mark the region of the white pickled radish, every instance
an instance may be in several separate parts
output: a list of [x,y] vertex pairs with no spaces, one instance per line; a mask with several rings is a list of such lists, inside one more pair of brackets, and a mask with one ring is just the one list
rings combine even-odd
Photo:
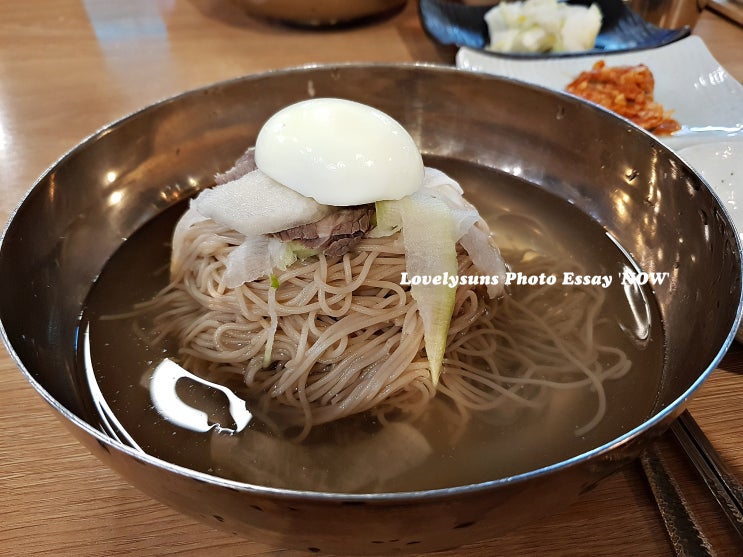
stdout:
[[194,200],[192,205],[199,213],[248,237],[276,232],[319,220],[328,213],[331,209],[282,185],[257,169],[236,180],[205,190]]

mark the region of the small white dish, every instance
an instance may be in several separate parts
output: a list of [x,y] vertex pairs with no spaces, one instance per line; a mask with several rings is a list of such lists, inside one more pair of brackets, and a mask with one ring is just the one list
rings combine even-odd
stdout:
[[741,140],[704,143],[679,149],[678,153],[686,162],[700,173],[718,196],[730,215],[743,242],[743,137]]
[[581,72],[590,69],[595,62],[602,59],[609,65],[628,65],[645,64],[653,73],[655,80],[655,100],[663,105],[681,125],[682,129],[670,136],[662,136],[657,138],[673,149],[710,141],[718,141],[737,136],[743,136],[743,86],[730,75],[711,54],[702,40],[696,36],[691,36],[666,46],[647,50],[559,59],[523,60],[495,57],[467,48],[458,49],[456,67],[512,78],[561,91]]
[[[703,143],[679,149],[677,154],[702,175],[705,180],[717,195],[730,216],[742,242],[743,240],[743,137],[735,140]],[[743,343],[743,324],[740,325],[736,334],[736,341]]]

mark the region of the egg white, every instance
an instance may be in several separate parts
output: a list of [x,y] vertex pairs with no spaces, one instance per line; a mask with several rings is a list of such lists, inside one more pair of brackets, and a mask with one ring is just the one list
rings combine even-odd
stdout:
[[423,183],[424,167],[420,151],[411,136],[396,120],[375,108],[349,100],[333,98],[319,98],[304,101],[288,106],[275,114],[265,123],[256,140],[255,157],[257,167],[269,177],[301,194],[326,205],[345,206],[400,199],[418,190]]

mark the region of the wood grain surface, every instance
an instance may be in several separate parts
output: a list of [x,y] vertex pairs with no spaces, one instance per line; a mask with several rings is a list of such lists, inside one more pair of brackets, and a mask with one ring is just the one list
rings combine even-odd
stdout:
[[[5,221],[36,178],[63,153],[101,126],[164,97],[213,82],[250,73],[311,63],[360,61],[452,63],[451,52],[436,48],[421,31],[414,1],[396,16],[364,26],[321,33],[278,26],[245,17],[229,0],[37,0],[33,2],[0,2],[0,220]],[[43,400],[26,382],[3,349],[0,362],[0,556],[70,555],[78,557],[112,555],[256,556],[305,555],[222,533],[185,517],[143,495],[97,461],[66,431]],[[559,514],[495,540],[440,554],[481,556],[502,555],[670,555],[672,551],[658,513],[637,466],[613,476]],[[724,457],[743,479],[743,376],[718,370],[703,387],[691,405],[695,417]],[[738,555],[742,552],[721,514],[671,444],[664,450],[719,555]],[[693,32],[703,37],[712,53],[738,81],[743,81],[743,28],[707,11]],[[743,349],[736,344],[721,367],[743,373]]]

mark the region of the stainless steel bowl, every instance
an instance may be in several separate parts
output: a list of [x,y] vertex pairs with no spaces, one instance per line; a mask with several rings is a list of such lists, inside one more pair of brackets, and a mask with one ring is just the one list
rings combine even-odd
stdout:
[[351,23],[374,17],[381,17],[397,12],[405,6],[407,0],[315,0],[311,1],[301,0],[231,0],[249,15],[279,21],[286,23],[311,27],[318,26],[328,26]]
[[[720,360],[738,326],[741,298],[741,259],[737,236],[725,211],[700,177],[651,135],[597,107],[568,96],[513,81],[443,67],[352,65],[288,70],[247,77],[189,92],[142,110],[99,131],[63,157],[41,177],[13,215],[0,245],[0,317],[4,339],[24,375],[71,431],[97,457],[143,491],[186,514],[218,527],[280,546],[343,554],[385,554],[432,551],[496,536],[560,508],[632,459],[681,412],[687,399]],[[553,466],[476,485],[412,493],[362,495],[298,492],[243,484],[190,471],[133,450],[103,433],[78,370],[74,346],[81,309],[91,285],[108,258],[137,228],[173,203],[212,183],[215,172],[227,169],[255,137],[266,118],[284,105],[315,95],[345,97],[376,106],[397,118],[413,135],[423,152],[513,172],[573,203],[605,227],[645,270],[660,270],[675,262],[675,280],[654,290],[664,321],[667,348],[664,374],[653,417],[608,443]]]

